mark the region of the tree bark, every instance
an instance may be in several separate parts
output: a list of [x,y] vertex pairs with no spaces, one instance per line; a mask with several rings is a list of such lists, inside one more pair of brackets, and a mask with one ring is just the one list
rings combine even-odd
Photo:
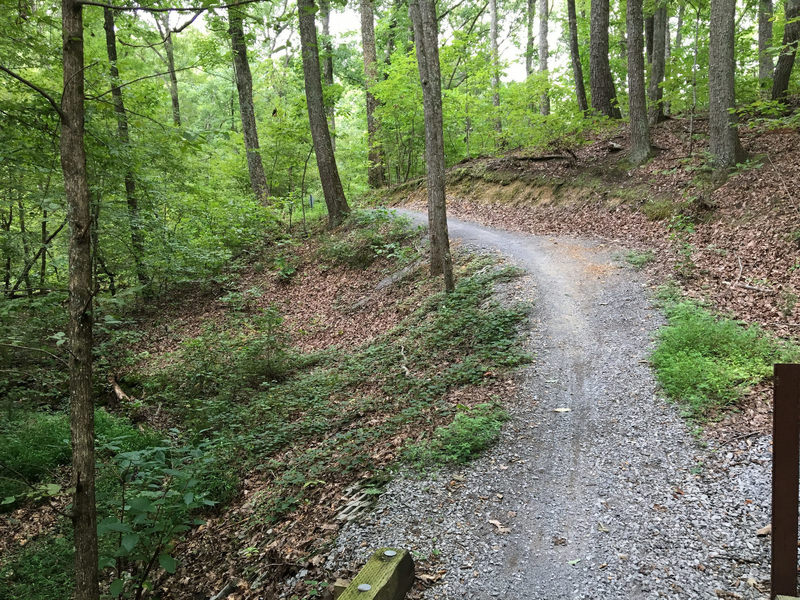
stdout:
[[425,117],[425,153],[427,169],[428,214],[431,243],[431,275],[443,274],[445,290],[450,293],[454,288],[454,283],[447,225],[445,193],[445,173],[441,87],[438,48],[438,23],[435,10],[434,0],[409,0],[409,14],[413,27],[418,65],[423,94],[423,101]]
[[665,73],[667,14],[666,6],[662,3],[655,11],[653,18],[653,44],[651,70],[648,92],[648,98],[650,103],[649,112],[649,122],[651,127],[664,120],[663,101],[663,90],[662,85]]
[[[18,218],[20,229],[20,233],[23,249],[23,259],[25,265],[29,262],[30,250],[27,235],[27,231],[25,219],[25,212],[23,202],[21,196],[18,196],[17,200],[18,214]],[[26,273],[24,278],[26,286],[26,293],[29,297],[33,295],[33,290],[30,279],[29,273]]]
[[[119,72],[117,64],[118,59],[116,45],[114,14],[112,10],[104,7],[104,27],[112,87],[112,99],[116,116],[118,136],[121,144],[127,153],[130,149],[129,132],[127,114],[125,110],[122,90],[119,86]],[[132,251],[137,278],[141,286],[147,286],[148,280],[142,261],[144,254],[144,244],[141,227],[135,178],[128,159],[125,170],[124,178],[130,230]]]
[[[322,75],[324,84],[329,87],[334,84],[333,67],[333,50],[330,32],[330,4],[329,0],[320,0],[319,7],[321,19],[323,39],[322,66]],[[332,146],[334,153],[336,146],[336,135],[335,108],[332,104],[325,106]]]
[[500,82],[499,52],[498,37],[498,23],[497,0],[489,0],[490,16],[490,32],[491,54],[491,69],[492,103],[495,108],[495,114],[494,128],[497,133],[502,133],[502,121],[499,110],[500,104],[499,90]]
[[172,105],[173,120],[174,126],[180,126],[182,123],[178,90],[177,74],[175,68],[173,40],[169,22],[169,12],[164,12],[160,18],[162,19],[162,25],[164,32],[164,38],[165,51],[167,62],[167,67],[169,78],[169,87]]
[[269,194],[269,189],[266,179],[259,147],[259,142],[253,102],[252,81],[243,29],[243,19],[240,7],[228,7],[229,23],[229,32],[231,39],[233,60],[239,103],[241,120],[250,180],[253,191],[259,201],[266,204]]
[[678,11],[677,24],[677,28],[674,46],[675,50],[680,50],[682,47],[683,35],[682,31],[684,18],[685,5],[680,3]]
[[[549,9],[548,4],[548,0],[539,0],[539,71],[547,77],[548,71],[549,48],[548,43]],[[545,116],[550,114],[550,101],[549,92],[546,88],[541,97],[540,108],[540,113]]]
[[731,111],[735,105],[735,95],[734,80],[735,66],[734,53],[736,0],[711,0],[709,56],[709,118],[710,150],[714,166],[719,169],[726,169],[744,160],[745,155],[739,140],[736,117]]
[[[47,262],[47,252],[43,251],[41,254],[40,273],[39,278],[39,293],[44,295],[45,291],[46,272]],[[43,246],[47,243],[48,233],[47,225],[48,211],[44,208],[42,212],[41,229],[41,245]]]
[[377,58],[374,27],[374,13],[372,0],[361,0],[361,24],[363,57],[365,73],[366,103],[368,143],[368,182],[371,188],[378,188],[383,186],[385,182],[385,170],[383,153],[378,137],[379,125],[374,113],[378,103],[372,91],[373,86],[377,83]]
[[319,49],[314,15],[316,11],[314,0],[298,0],[299,25],[306,96],[311,131],[319,173],[328,212],[329,228],[337,227],[350,212],[339,176],[327,121],[324,109],[319,57]]
[[797,20],[800,15],[800,0],[786,0],[786,6],[785,10],[786,20],[782,44],[782,49],[777,61],[773,77],[772,100],[780,100],[786,96],[790,79],[794,64],[800,33],[800,21]]
[[75,600],[95,600],[99,599],[97,527],[95,496],[94,409],[92,394],[92,354],[91,271],[89,195],[84,140],[84,60],[82,7],[77,0],[62,0],[63,84],[60,153],[70,227],[69,268],[69,321],[68,330],[70,347],[69,372],[72,460],[72,484],[74,491],[72,512],[75,552]]
[[[671,76],[671,65],[672,43],[669,15],[667,13],[665,29],[665,64],[664,81],[666,82]],[[671,109],[669,100],[663,100],[663,112],[665,117],[669,115]]]
[[569,27],[570,51],[573,75],[575,86],[576,97],[580,110],[584,112],[588,111],[588,106],[584,83],[577,28],[577,20],[575,4],[575,0],[567,0],[568,23]]
[[758,37],[759,59],[759,85],[762,95],[768,94],[770,90],[770,86],[774,68],[773,59],[769,52],[771,46],[773,31],[772,16],[773,18],[773,4],[772,0],[759,0],[758,7]]
[[527,26],[527,37],[525,58],[526,72],[526,76],[529,77],[533,74],[533,64],[536,51],[534,29],[536,6],[536,0],[527,0],[526,22]]
[[627,0],[627,54],[629,89],[630,147],[629,159],[632,164],[638,165],[645,161],[650,156],[651,150],[646,103],[642,30],[642,0]]
[[617,105],[615,89],[609,62],[609,0],[596,0],[591,3],[590,22],[590,84],[592,108],[600,114],[613,118],[620,118],[621,114]]
[[654,30],[655,26],[654,17],[653,13],[647,15],[644,19],[645,46],[646,50],[646,58],[648,64],[652,63]]

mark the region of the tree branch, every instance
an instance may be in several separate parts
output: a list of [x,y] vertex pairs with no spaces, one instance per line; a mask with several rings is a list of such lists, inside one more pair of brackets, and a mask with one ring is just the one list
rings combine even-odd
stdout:
[[266,1],[264,0],[240,0],[236,2],[213,6],[187,7],[162,7],[164,8],[141,6],[122,6],[109,4],[92,0],[81,0],[77,4],[88,6],[96,6],[118,11],[143,11],[155,13],[160,12],[202,12],[210,10],[217,10]]
[[0,342],[0,346],[5,347],[25,350],[39,352],[48,355],[57,360],[63,364],[67,366],[69,365],[68,361],[57,355],[47,350],[41,349],[42,348],[30,347],[21,345],[4,343]]
[[35,91],[47,100],[58,114],[60,118],[64,119],[64,114],[62,111],[60,106],[51,95],[35,84],[27,80],[4,66],[0,65],[0,71],[4,72],[8,75],[22,83]]
[[[85,100],[91,101],[95,101],[111,93],[116,89],[119,89],[140,81],[152,78],[160,77],[165,75],[169,75],[169,71],[165,72],[162,72],[140,77],[135,79],[118,85],[113,88],[95,96],[87,96]],[[196,67],[198,65],[191,65],[191,66],[175,69],[175,72],[190,70]]]

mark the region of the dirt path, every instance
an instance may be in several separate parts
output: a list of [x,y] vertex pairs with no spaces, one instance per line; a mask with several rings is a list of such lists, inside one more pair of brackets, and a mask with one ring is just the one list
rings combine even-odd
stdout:
[[768,571],[766,556],[769,542],[754,535],[768,520],[769,464],[768,440],[749,438],[715,450],[706,448],[694,438],[673,407],[659,399],[647,361],[653,331],[662,323],[638,274],[613,259],[619,250],[596,241],[515,234],[450,219],[450,235],[465,244],[500,253],[530,273],[516,292],[534,303],[530,349],[536,358],[525,374],[521,392],[510,408],[511,419],[496,450],[461,470],[443,472],[435,480],[398,479],[389,488],[371,518],[344,531],[338,550],[348,558],[354,546],[400,545],[440,559],[443,579],[426,592],[426,598],[514,599],[609,598],[761,598]]

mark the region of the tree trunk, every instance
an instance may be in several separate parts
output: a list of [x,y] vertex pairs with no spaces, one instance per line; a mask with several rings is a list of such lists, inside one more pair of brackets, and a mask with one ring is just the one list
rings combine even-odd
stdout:
[[174,50],[169,21],[169,12],[164,12],[161,17],[163,30],[165,50],[167,62],[167,67],[169,78],[169,87],[172,105],[173,120],[174,126],[180,126],[182,122],[181,117],[178,89],[178,84],[174,58]]
[[570,53],[577,101],[581,111],[586,112],[588,107],[583,77],[582,65],[580,56],[578,35],[577,28],[577,20],[575,4],[575,0],[567,0],[567,7],[569,28],[570,44]]
[[[319,7],[321,18],[323,41],[322,64],[322,75],[325,86],[332,86],[334,83],[333,68],[333,53],[332,42],[330,34],[330,4],[329,0],[320,0]],[[335,106],[331,104],[325,106],[332,146],[335,153],[336,142]]]
[[70,227],[69,266],[69,321],[68,330],[70,347],[69,368],[72,462],[72,486],[74,490],[72,512],[75,552],[75,600],[95,600],[99,599],[97,527],[95,496],[94,410],[92,394],[92,353],[91,270],[89,198],[84,141],[84,60],[82,7],[77,0],[62,0],[63,84],[60,153]]
[[676,51],[682,48],[683,35],[682,31],[683,25],[685,8],[684,4],[680,4],[678,11],[677,24],[677,28],[675,40],[674,47]]
[[[548,71],[549,48],[548,43],[549,10],[548,5],[548,0],[539,0],[539,71],[547,77]],[[549,115],[550,111],[550,101],[549,92],[546,88],[541,97],[540,110],[541,115]]]
[[527,0],[527,9],[526,13],[527,29],[527,37],[525,58],[526,70],[526,76],[530,77],[533,72],[533,65],[536,49],[534,33],[534,29],[536,6],[536,0]]
[[590,22],[590,84],[592,108],[600,114],[613,118],[620,118],[621,114],[617,105],[614,83],[610,69],[609,58],[609,0],[597,0],[591,3]]
[[772,16],[773,18],[773,4],[772,0],[759,0],[758,7],[758,37],[759,59],[759,85],[762,96],[768,94],[770,90],[770,84],[774,68],[772,56],[768,53],[771,46],[773,31]]
[[[45,291],[46,272],[47,262],[47,252],[43,251],[41,254],[40,273],[39,278],[39,293],[44,295]],[[41,245],[44,246],[47,242],[48,233],[47,224],[48,211],[43,208],[41,226]]]
[[377,81],[377,59],[374,26],[374,13],[372,0],[361,0],[361,24],[363,57],[365,73],[366,103],[368,143],[368,182],[371,188],[381,188],[385,182],[385,170],[383,153],[378,137],[379,124],[374,114],[378,102],[371,90]]
[[[21,196],[18,196],[17,200],[18,214],[18,218],[20,229],[20,236],[23,248],[23,264],[27,264],[29,261],[30,251],[25,220],[25,211]],[[24,278],[26,289],[26,293],[29,297],[33,295],[33,291],[30,279],[29,272],[26,272]]]
[[646,102],[642,32],[642,0],[627,0],[627,52],[629,91],[630,145],[629,159],[632,164],[638,165],[645,161],[650,155],[651,151]]
[[423,99],[425,118],[425,153],[427,169],[428,214],[431,243],[431,275],[444,274],[445,291],[451,292],[454,288],[454,283],[447,225],[445,194],[445,172],[443,130],[443,121],[438,43],[438,23],[435,10],[434,0],[409,0],[409,14],[413,27],[418,65],[423,94]]
[[666,51],[665,47],[667,23],[667,7],[663,4],[655,9],[653,21],[653,52],[648,93],[648,98],[650,103],[649,112],[649,122],[651,127],[664,120],[664,114],[662,101],[663,97],[663,90],[662,85],[664,80]]
[[241,120],[251,186],[255,195],[259,201],[266,204],[269,194],[269,189],[266,179],[261,156],[259,150],[259,142],[253,104],[252,81],[243,29],[243,19],[240,7],[228,7],[229,23],[229,32],[231,39],[234,69],[240,109]]
[[[127,115],[124,105],[122,90],[119,86],[119,73],[117,63],[117,55],[115,31],[114,14],[112,10],[104,7],[104,25],[107,53],[110,66],[110,73],[112,85],[112,98],[116,117],[119,140],[127,154],[130,150],[129,135]],[[138,282],[143,286],[147,286],[148,280],[142,261],[144,254],[144,244],[141,227],[135,179],[130,164],[130,160],[126,160],[126,167],[124,175],[124,181],[131,234],[131,246]]]
[[782,49],[777,61],[773,77],[772,100],[778,100],[783,99],[787,92],[796,54],[800,30],[800,0],[786,0],[786,23],[783,38]]
[[710,150],[714,166],[719,169],[726,169],[744,160],[745,155],[739,140],[736,118],[731,112],[735,105],[734,75],[735,71],[734,49],[735,31],[735,14],[736,0],[711,0],[709,56],[709,118]]
[[319,173],[328,212],[329,224],[331,228],[338,226],[350,211],[338,172],[324,108],[319,57],[319,49],[314,15],[316,8],[313,0],[298,0],[299,25],[306,96],[311,131]]
[[497,133],[502,133],[502,122],[499,109],[500,105],[499,89],[500,83],[499,51],[498,38],[498,25],[497,0],[489,0],[490,14],[490,32],[491,54],[491,70],[492,103],[495,108],[495,115],[494,128]]
[[[666,18],[665,35],[665,67],[664,80],[665,82],[671,78],[671,64],[672,44],[669,15],[668,13]],[[669,115],[671,109],[669,100],[663,100],[663,112],[665,117]]]
[[646,52],[646,58],[648,64],[652,63],[653,49],[653,43],[655,23],[654,14],[650,13],[644,19],[645,44]]

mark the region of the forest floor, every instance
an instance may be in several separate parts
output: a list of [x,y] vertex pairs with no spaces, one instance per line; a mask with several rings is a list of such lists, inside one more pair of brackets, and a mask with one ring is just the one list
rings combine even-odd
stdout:
[[659,395],[648,361],[653,333],[664,321],[651,302],[651,284],[628,263],[617,244],[576,237],[525,235],[449,219],[450,234],[468,245],[502,254],[530,274],[507,291],[515,300],[534,301],[529,348],[536,360],[524,370],[518,395],[507,404],[511,418],[497,447],[467,467],[442,471],[432,477],[404,476],[392,482],[371,516],[344,529],[329,567],[357,567],[374,547],[393,546],[411,549],[415,556],[433,562],[434,574],[423,574],[424,582],[437,582],[421,595],[430,599],[471,599],[708,598],[762,598],[768,586],[768,539],[756,535],[769,516],[769,440],[765,435],[709,442],[695,436],[677,407]]

